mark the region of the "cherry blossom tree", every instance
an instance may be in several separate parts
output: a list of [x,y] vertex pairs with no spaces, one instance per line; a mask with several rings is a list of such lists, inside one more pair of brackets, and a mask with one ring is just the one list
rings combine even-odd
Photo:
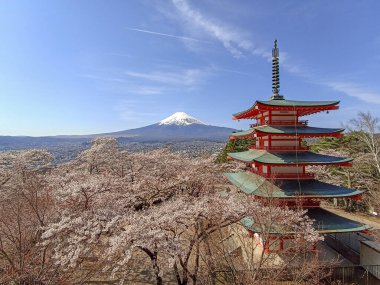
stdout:
[[377,176],[380,176],[380,142],[378,136],[380,129],[380,119],[372,116],[371,113],[359,112],[356,118],[350,120],[349,124],[345,127],[351,132],[355,132],[360,140],[365,144],[368,149],[371,156],[373,165],[377,171]]
[[41,228],[47,225],[54,214],[51,210],[54,202],[51,193],[51,189],[46,180],[46,175],[50,170],[50,166],[51,156],[48,152],[40,150],[31,150],[27,151],[7,152],[0,153],[0,267],[0,283],[7,282],[12,280],[23,284],[29,282],[36,284],[42,280],[47,284],[57,282],[56,268],[49,256],[49,247],[38,247],[42,233]]
[[91,257],[104,270],[109,270],[115,273],[125,270],[137,252],[143,253],[149,258],[157,284],[163,284],[163,273],[173,271],[178,284],[197,284],[200,271],[204,271],[206,267],[200,256],[206,242],[218,231],[238,222],[247,215],[256,217],[266,221],[262,214],[274,218],[278,221],[291,221],[291,229],[301,233],[302,238],[312,241],[318,239],[318,235],[314,232],[304,216],[289,210],[285,212],[279,208],[270,209],[233,191],[221,196],[220,186],[225,165],[216,165],[211,158],[187,158],[164,149],[143,153],[130,153],[118,149],[114,139],[97,139],[89,150],[82,153],[76,160],[56,168],[48,179],[54,187],[58,208],[61,216],[44,228],[42,246],[54,248],[53,258],[59,266],[68,269],[76,268],[86,263],[86,258]]

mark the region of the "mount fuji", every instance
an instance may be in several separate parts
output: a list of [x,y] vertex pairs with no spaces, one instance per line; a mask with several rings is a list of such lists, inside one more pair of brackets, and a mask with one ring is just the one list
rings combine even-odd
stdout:
[[199,140],[221,142],[227,141],[230,133],[236,130],[230,128],[208,125],[198,119],[191,116],[183,112],[177,112],[157,123],[139,128],[104,134],[94,135],[95,136],[105,136],[123,137],[128,140],[142,142],[153,142],[188,141]]
[[187,126],[193,124],[197,124],[206,125],[206,124],[195,118],[189,115],[184,112],[177,112],[172,115],[164,119],[159,122],[159,125],[174,125]]
[[87,135],[71,135],[49,136],[36,137],[22,136],[0,136],[0,151],[36,148],[45,148],[51,151],[60,160],[66,160],[75,156],[79,151],[89,147],[91,140],[97,137],[102,137],[107,136],[116,138],[122,145],[137,145],[141,146],[152,143],[155,144],[179,143],[192,144],[198,142],[222,143],[227,141],[231,132],[236,130],[230,128],[208,125],[201,121],[183,112],[177,112],[157,123],[143,127],[116,132]]

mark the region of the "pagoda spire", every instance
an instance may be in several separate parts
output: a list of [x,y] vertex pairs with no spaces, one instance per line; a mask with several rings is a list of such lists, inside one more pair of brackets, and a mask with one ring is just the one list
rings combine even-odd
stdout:
[[272,50],[272,91],[273,93],[270,99],[273,100],[282,100],[285,98],[279,94],[280,87],[279,76],[279,50],[277,46],[277,39],[275,39],[274,43],[274,47]]

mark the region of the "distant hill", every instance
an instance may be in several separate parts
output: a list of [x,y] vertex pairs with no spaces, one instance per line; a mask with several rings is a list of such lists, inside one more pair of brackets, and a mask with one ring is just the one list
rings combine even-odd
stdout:
[[134,143],[161,143],[184,142],[199,141],[220,142],[224,142],[228,141],[229,134],[235,129],[208,125],[201,121],[183,112],[178,112],[157,123],[143,127],[115,132],[89,135],[73,135],[37,137],[21,136],[0,136],[0,150],[11,150],[35,148],[60,149],[71,152],[77,148],[83,149],[88,147],[91,140],[97,137],[108,136],[115,137],[121,144]]

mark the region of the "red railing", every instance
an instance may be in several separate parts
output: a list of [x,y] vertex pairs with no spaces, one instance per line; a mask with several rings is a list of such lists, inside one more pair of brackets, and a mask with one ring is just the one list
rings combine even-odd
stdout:
[[308,124],[308,120],[300,120],[296,121],[292,120],[282,120],[280,121],[271,121],[273,122],[266,121],[263,123],[258,122],[250,125],[251,128],[259,126],[267,125],[282,126],[307,126]]
[[290,180],[296,179],[300,179],[302,180],[307,179],[311,179],[315,178],[315,174],[313,173],[264,173],[260,172],[253,168],[248,168],[249,171],[253,173],[257,174],[265,178],[272,179],[292,179]]
[[273,121],[269,124],[274,125],[284,125],[295,126],[293,125],[302,126],[307,126],[308,122],[308,120],[297,120],[299,121],[290,120],[284,121],[286,120],[283,120],[279,121]]
[[267,147],[269,146],[260,147],[260,146],[258,147],[254,145],[249,147],[251,149],[263,150],[274,151],[308,151],[310,148],[307,146],[275,146]]

